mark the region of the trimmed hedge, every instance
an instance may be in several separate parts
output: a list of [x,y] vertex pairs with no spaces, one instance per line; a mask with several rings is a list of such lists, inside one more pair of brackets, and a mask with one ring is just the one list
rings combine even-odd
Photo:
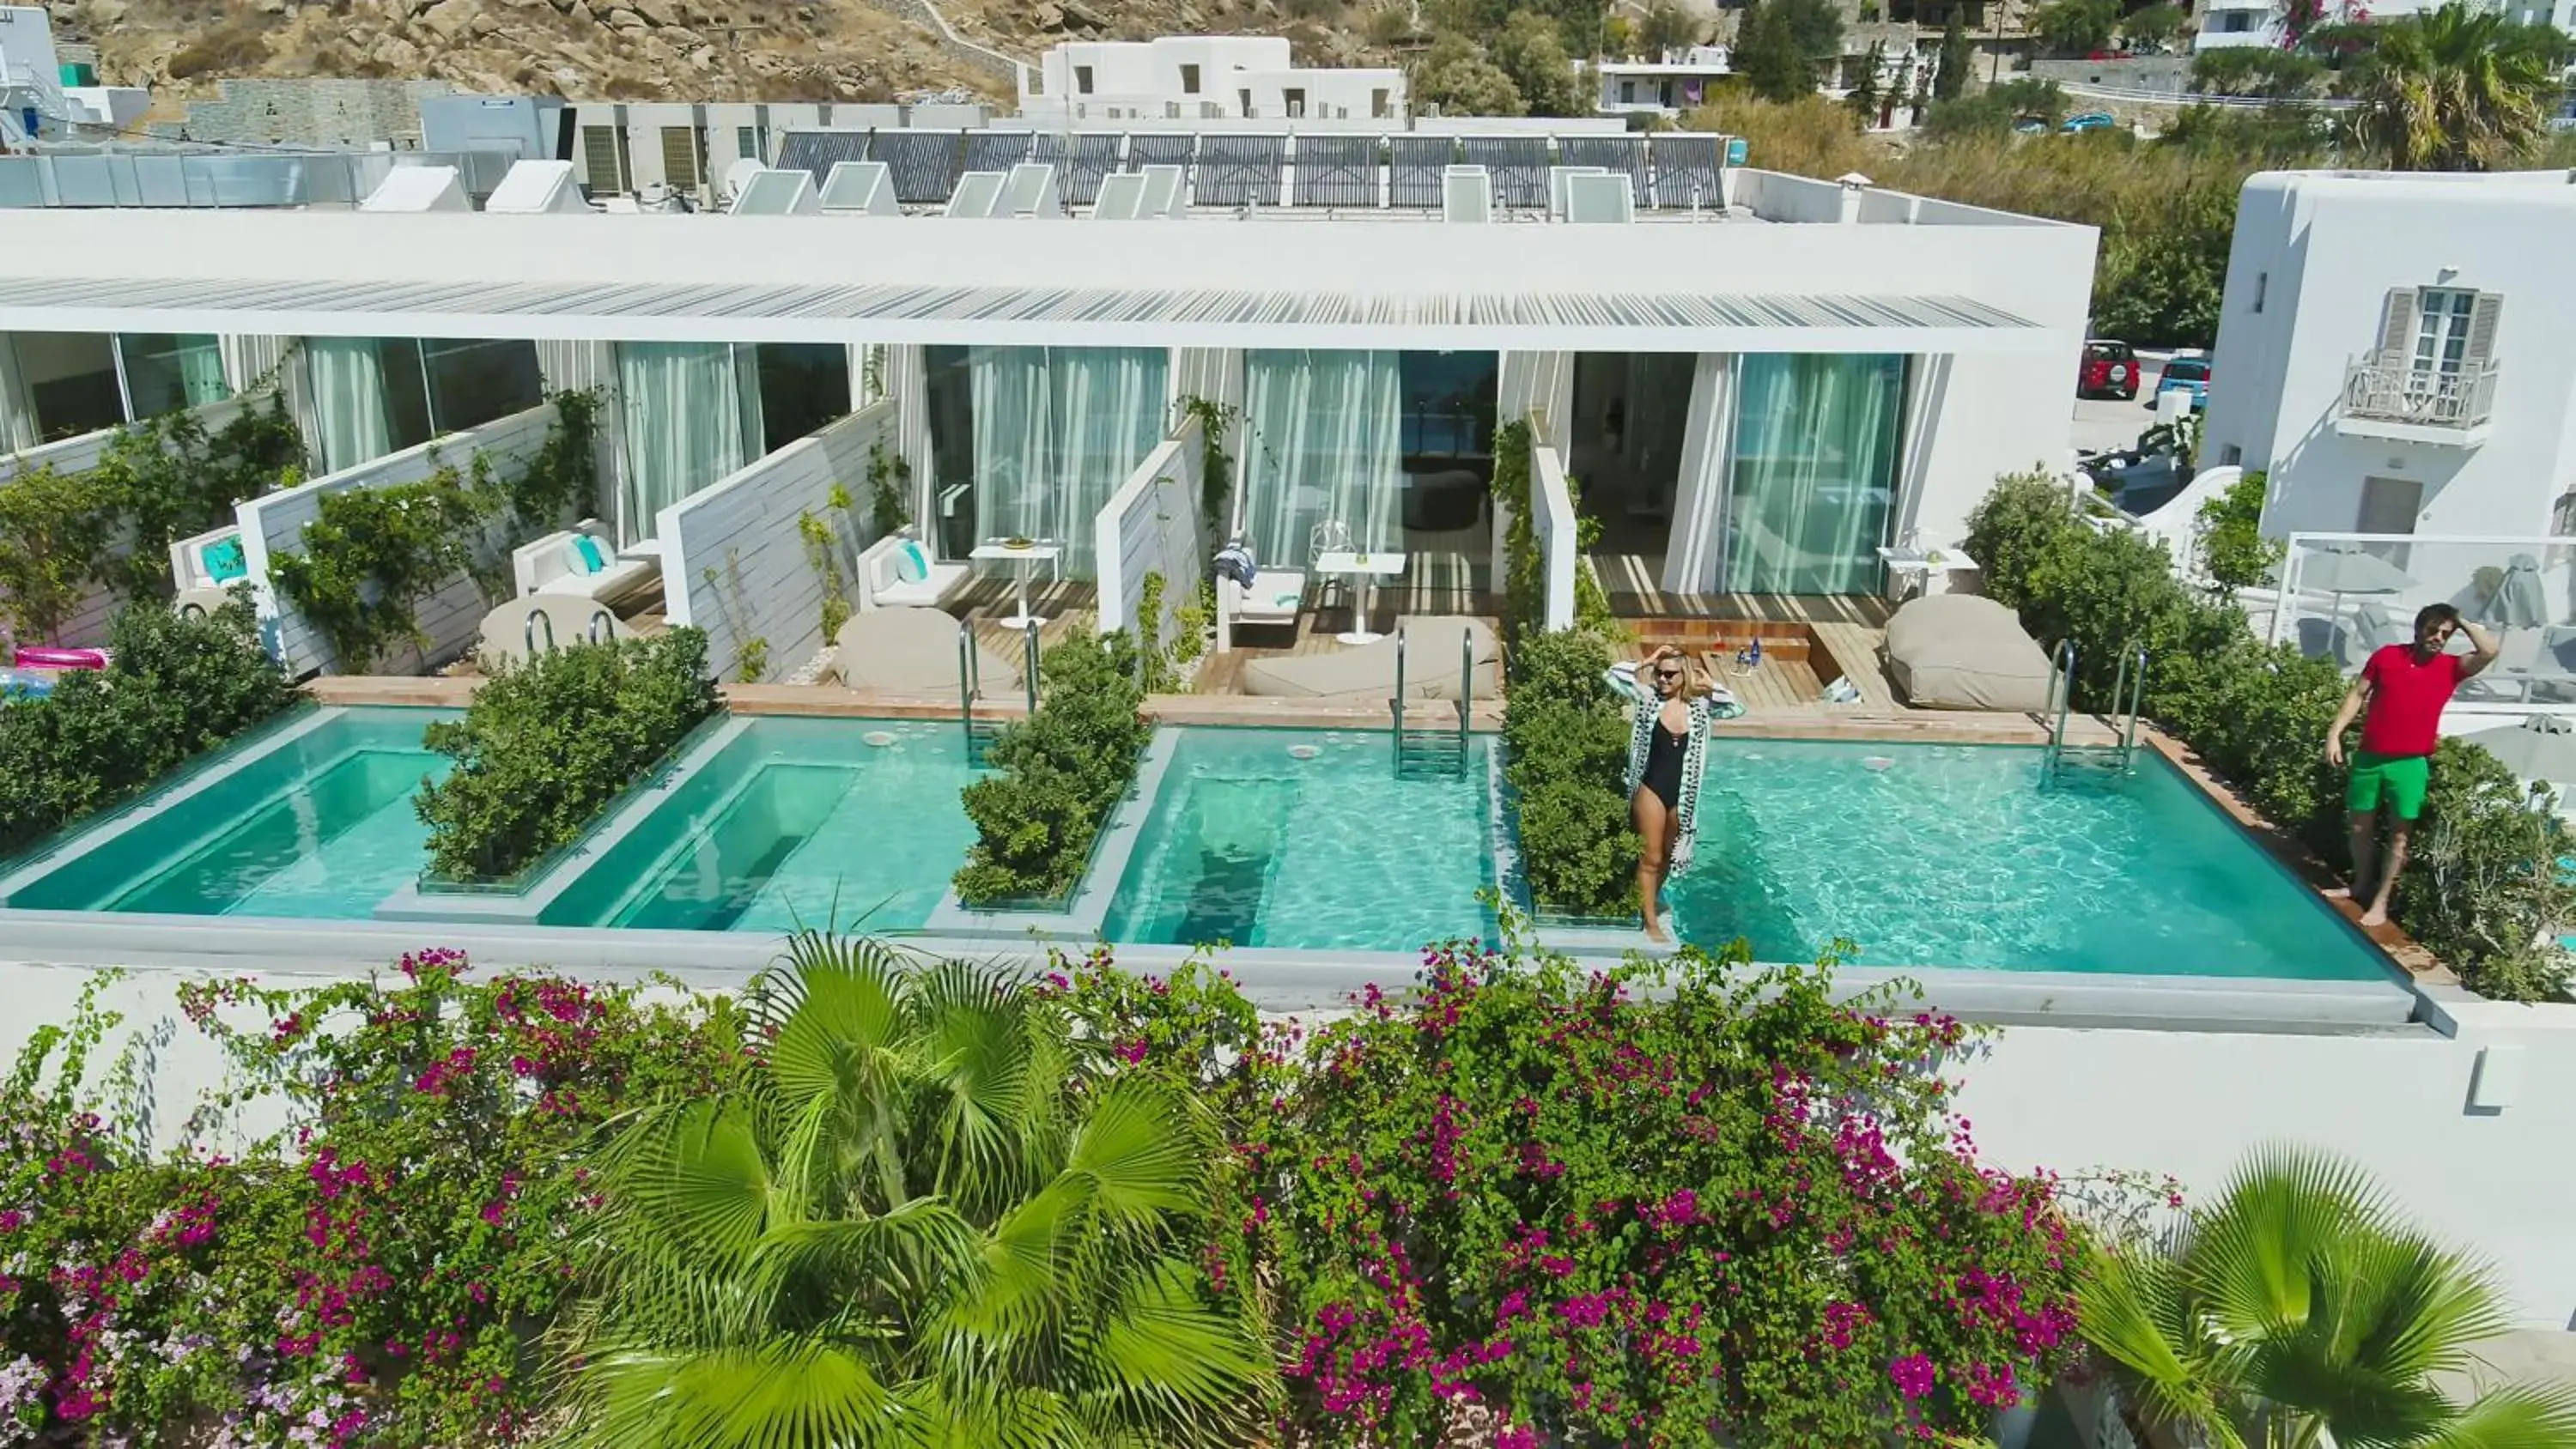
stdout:
[[970,905],[1056,899],[1073,889],[1090,857],[1094,841],[1128,787],[1151,732],[1140,713],[1143,698],[1135,643],[1123,631],[1104,636],[1077,634],[1046,650],[1040,665],[1045,694],[1035,714],[1006,728],[994,741],[987,759],[997,773],[974,782],[962,792],[965,807],[979,837],[952,881],[960,899]]
[[490,882],[507,878],[575,839],[596,815],[723,706],[706,668],[706,636],[695,628],[675,628],[652,639],[568,646],[501,672],[480,686],[464,719],[428,726],[424,745],[457,761],[446,779],[423,787],[414,803],[428,826],[431,876],[450,882]]
[[[2349,682],[2333,663],[2259,641],[2240,608],[2198,595],[2175,578],[2165,547],[2127,530],[2098,531],[2075,518],[2064,486],[2042,476],[2006,476],[1972,514],[1964,549],[1982,562],[1986,595],[2017,610],[2025,628],[2048,647],[2072,638],[2078,653],[2075,705],[2089,711],[2108,711],[2120,654],[2144,645],[2150,659],[2141,710],[2258,810],[2340,870],[2350,868],[2341,774],[2323,759],[2324,738]],[[2509,770],[2481,747],[2446,738],[2434,758],[2432,797],[2391,910],[2399,925],[2483,996],[2520,1000],[2546,999],[2565,987],[2572,963],[2557,938],[2576,923],[2576,898],[2554,863],[2571,846],[2555,817],[2534,810]]]
[[295,689],[264,651],[246,589],[210,616],[180,617],[163,604],[147,602],[124,607],[111,625],[111,665],[103,671],[65,671],[49,696],[0,703],[0,855],[11,854],[103,808],[140,795],[171,770],[280,713],[296,700]]
[[1507,751],[1505,775],[1517,803],[1520,863],[1535,903],[1543,912],[1602,917],[1634,915],[1634,878],[1640,849],[1622,788],[1630,736],[1626,710],[1601,680],[1612,661],[1609,644],[1596,632],[1529,633],[1513,651],[1514,675],[1503,733]]

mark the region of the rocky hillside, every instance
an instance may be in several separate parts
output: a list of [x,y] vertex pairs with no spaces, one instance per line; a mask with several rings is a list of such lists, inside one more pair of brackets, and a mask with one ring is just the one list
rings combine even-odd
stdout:
[[[437,79],[487,93],[551,92],[574,98],[714,100],[889,100],[904,92],[957,89],[1005,98],[993,72],[962,63],[901,10],[902,0],[237,0],[58,0],[51,6],[58,31],[97,44],[109,84],[149,84],[172,102],[208,93],[224,77],[348,76]],[[1338,0],[1232,0],[948,0],[939,7],[962,35],[1021,60],[1064,38],[1130,38],[1199,31],[1288,34],[1317,62],[1349,65],[1383,53],[1368,42],[1370,14]]]

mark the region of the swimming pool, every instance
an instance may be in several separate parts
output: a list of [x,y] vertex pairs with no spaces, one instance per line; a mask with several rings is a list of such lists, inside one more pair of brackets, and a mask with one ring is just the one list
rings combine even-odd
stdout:
[[1442,939],[1492,934],[1492,919],[1477,895],[1493,883],[1494,841],[1488,775],[1489,738],[1471,740],[1468,778],[1398,778],[1392,769],[1392,742],[1384,731],[1310,731],[1234,728],[1184,728],[1107,920],[1112,942],[1410,952]]
[[455,713],[413,709],[328,710],[291,726],[278,743],[246,757],[219,756],[144,799],[100,818],[57,854],[60,864],[23,873],[0,902],[11,908],[342,920],[367,918],[378,901],[419,873],[427,831],[411,804],[424,779],[443,778],[451,761],[422,747],[423,727]]
[[700,769],[659,797],[642,801],[643,819],[606,842],[539,917],[541,924],[777,933],[830,924],[883,932],[917,930],[936,906],[974,837],[959,792],[980,773],[967,762],[961,729],[953,722],[756,717]]
[[1723,740],[1713,746],[1700,799],[1698,863],[1666,888],[1684,938],[1706,942],[1747,936],[1760,960],[1809,960],[1838,935],[1858,943],[1858,965],[2350,981],[2386,979],[2387,960],[2158,755],[2143,750],[2129,777],[2039,787],[2039,748]]

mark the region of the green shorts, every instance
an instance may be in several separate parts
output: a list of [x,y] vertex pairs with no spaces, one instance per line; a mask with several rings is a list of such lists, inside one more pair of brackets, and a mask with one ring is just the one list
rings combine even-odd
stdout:
[[2423,810],[2429,782],[2429,756],[2383,756],[2365,751],[2353,755],[2347,791],[2347,808],[2353,812],[2370,812],[2378,810],[2384,793],[2397,819],[2409,821],[2417,819]]

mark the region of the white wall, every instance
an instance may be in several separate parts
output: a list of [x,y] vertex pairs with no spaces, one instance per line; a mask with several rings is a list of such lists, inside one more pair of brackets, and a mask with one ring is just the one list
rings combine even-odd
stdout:
[[1207,556],[1198,522],[1201,473],[1201,428],[1193,419],[1175,436],[1160,444],[1107,502],[1098,517],[1095,545],[1098,564],[1098,630],[1103,633],[1135,628],[1142,613],[1145,579],[1150,573],[1162,576],[1163,591],[1156,636],[1167,651],[1179,634],[1179,609],[1194,603]]
[[[542,405],[472,430],[452,435],[237,506],[248,574],[258,592],[263,618],[274,621],[272,652],[293,676],[338,669],[328,644],[268,582],[270,560],[280,553],[303,552],[303,528],[319,518],[323,497],[356,489],[389,487],[424,480],[446,464],[465,470],[479,453],[503,473],[520,469],[542,444],[555,415],[551,405]],[[391,670],[451,656],[473,642],[489,606],[470,577],[463,574],[415,607],[416,622],[430,641],[425,657],[405,648],[374,667]]]
[[[2174,1173],[2194,1193],[2212,1193],[2247,1152],[2267,1142],[2289,1142],[2344,1153],[2377,1174],[2404,1208],[2449,1240],[2495,1261],[2514,1295],[2522,1326],[2566,1329],[2576,1319],[2576,1152],[2576,1008],[2477,1005],[2456,1040],[2420,1031],[2391,1036],[2307,1036],[2017,1027],[2006,1030],[1988,1060],[1968,1065],[1957,1110],[1970,1120],[1980,1150],[2016,1169],[2113,1167]],[[2496,1114],[2470,1109],[2467,1097],[2481,1046],[2520,1045],[2522,1052],[2519,1101]]]
[[[2576,484],[2576,450],[2568,426],[2576,404],[2576,273],[2564,264],[2562,239],[2576,231],[2576,191],[2559,171],[2516,177],[2399,177],[2269,172],[2248,179],[2241,196],[2214,364],[2203,456],[2272,472],[2266,532],[2352,530],[2358,523],[2363,478],[2373,475],[2422,481],[2424,505],[2414,531],[2431,534],[2541,535],[2550,531],[2552,503]],[[2340,435],[2334,425],[2347,365],[2376,346],[2384,298],[2393,287],[2456,286],[2503,296],[2495,347],[2497,378],[2491,433],[2475,448]]]
[[836,483],[847,491],[854,505],[851,515],[831,519],[837,527],[857,534],[840,559],[848,599],[855,613],[858,593],[855,553],[872,540],[867,472],[871,444],[892,452],[897,444],[895,403],[881,400],[777,451],[659,513],[655,533],[663,545],[668,621],[706,631],[710,666],[731,680],[741,643],[752,636],[767,640],[768,680],[785,677],[821,649],[822,578],[810,561],[798,527],[802,514],[830,515],[827,498]]

